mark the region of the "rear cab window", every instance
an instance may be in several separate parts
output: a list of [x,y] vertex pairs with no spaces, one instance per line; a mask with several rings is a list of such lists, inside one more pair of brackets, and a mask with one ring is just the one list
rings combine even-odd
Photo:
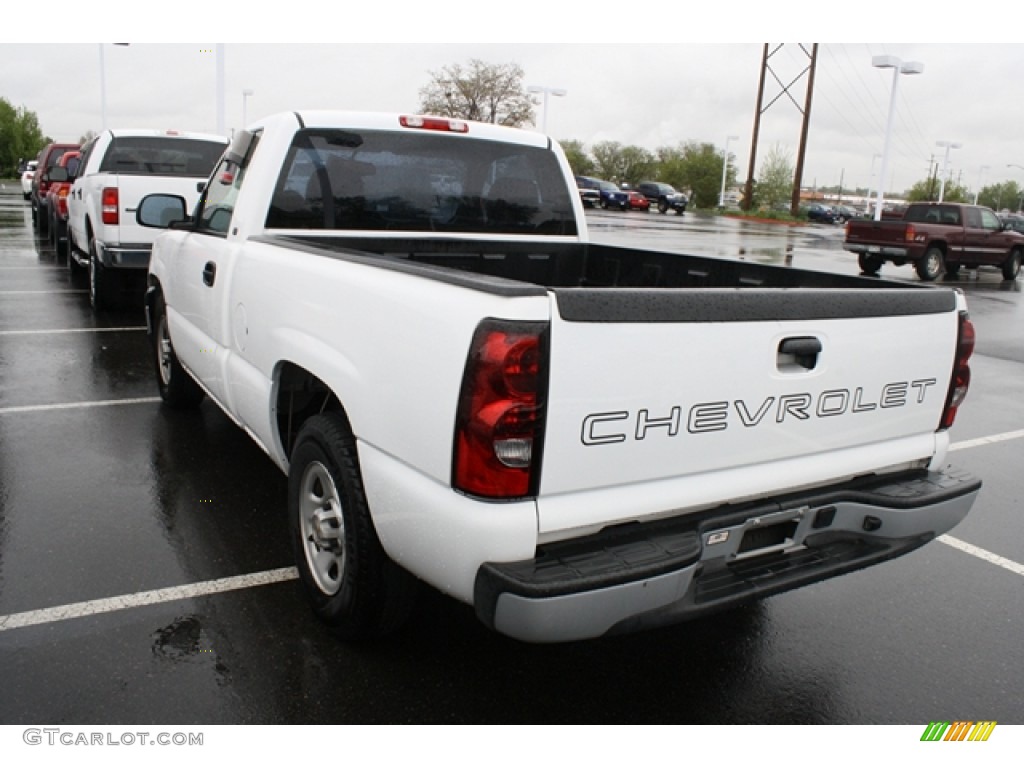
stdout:
[[101,162],[99,171],[127,175],[155,175],[177,177],[207,177],[224,150],[224,144],[211,141],[165,136],[123,137],[113,138]]
[[578,234],[571,196],[555,154],[547,149],[457,136],[372,130],[362,131],[307,129],[297,132],[276,185],[265,223],[268,229],[305,229],[571,235]]

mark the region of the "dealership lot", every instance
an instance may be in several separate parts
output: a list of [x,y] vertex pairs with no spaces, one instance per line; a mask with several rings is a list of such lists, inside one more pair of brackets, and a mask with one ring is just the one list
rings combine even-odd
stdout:
[[[244,434],[209,402],[192,414],[168,413],[158,402],[141,307],[94,315],[85,286],[70,279],[66,264],[35,238],[22,196],[9,189],[0,198],[0,680],[0,723],[592,723],[924,723],[941,718],[1024,722],[1019,638],[1024,630],[1024,484],[1018,474],[1024,447],[1024,308],[1020,281],[1006,284],[995,271],[960,276],[978,333],[972,389],[952,433],[951,462],[980,476],[986,484],[969,518],[948,537],[899,560],[701,621],[644,634],[562,646],[527,646],[486,631],[468,608],[426,591],[413,622],[402,635],[369,647],[335,642],[313,618],[296,582],[284,525],[285,478]],[[711,216],[590,212],[592,235],[604,241],[856,273],[855,258],[841,250],[841,229],[744,224]],[[910,267],[882,273],[916,283]]]

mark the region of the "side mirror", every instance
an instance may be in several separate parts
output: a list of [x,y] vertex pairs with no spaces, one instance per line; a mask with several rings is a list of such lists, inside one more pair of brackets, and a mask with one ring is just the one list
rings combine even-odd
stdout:
[[174,224],[189,221],[186,202],[182,196],[164,194],[153,194],[143,197],[136,212],[136,222],[145,227],[165,229],[171,228]]

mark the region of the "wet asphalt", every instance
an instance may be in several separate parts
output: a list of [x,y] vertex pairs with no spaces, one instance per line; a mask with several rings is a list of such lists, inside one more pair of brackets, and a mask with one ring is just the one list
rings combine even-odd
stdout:
[[[384,723],[925,724],[938,718],[1024,723],[1024,523],[1023,438],[979,441],[1024,430],[1024,278],[1008,284],[994,270],[960,276],[978,333],[971,391],[952,432],[951,462],[979,475],[986,484],[969,517],[951,535],[1004,559],[997,564],[938,541],[898,560],[698,621],[642,634],[555,646],[531,646],[493,634],[478,623],[471,609],[425,589],[409,628],[395,637],[366,646],[339,643],[314,619],[294,579],[61,620],[62,606],[292,567],[284,522],[285,477],[209,400],[195,413],[171,413],[159,405],[140,303],[111,313],[93,313],[85,285],[70,276],[65,261],[33,233],[28,205],[10,181],[0,195],[0,724],[189,724]],[[712,216],[588,213],[595,240],[855,273],[854,258],[841,249],[841,230],[824,226],[784,227],[741,223]],[[2,629],[4,617],[57,608],[36,624]],[[888,268],[885,276],[915,282],[911,268]]]

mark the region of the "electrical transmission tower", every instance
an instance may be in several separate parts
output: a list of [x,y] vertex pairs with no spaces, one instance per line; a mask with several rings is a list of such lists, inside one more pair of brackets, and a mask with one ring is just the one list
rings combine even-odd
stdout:
[[[812,99],[818,44],[812,44],[810,51],[802,44],[798,44],[801,51],[808,59],[808,64],[799,74],[788,83],[784,83],[771,66],[771,58],[784,48],[785,44],[779,44],[770,50],[770,44],[765,43],[763,52],[748,172],[744,195],[743,208],[750,211],[753,201],[753,190],[761,116],[785,95],[803,116],[802,127],[791,204],[791,214],[797,216],[799,209],[800,193]],[[765,80],[769,72],[782,90],[765,106],[764,104]],[[803,108],[789,91],[801,79],[807,74],[807,83],[805,99]]]

